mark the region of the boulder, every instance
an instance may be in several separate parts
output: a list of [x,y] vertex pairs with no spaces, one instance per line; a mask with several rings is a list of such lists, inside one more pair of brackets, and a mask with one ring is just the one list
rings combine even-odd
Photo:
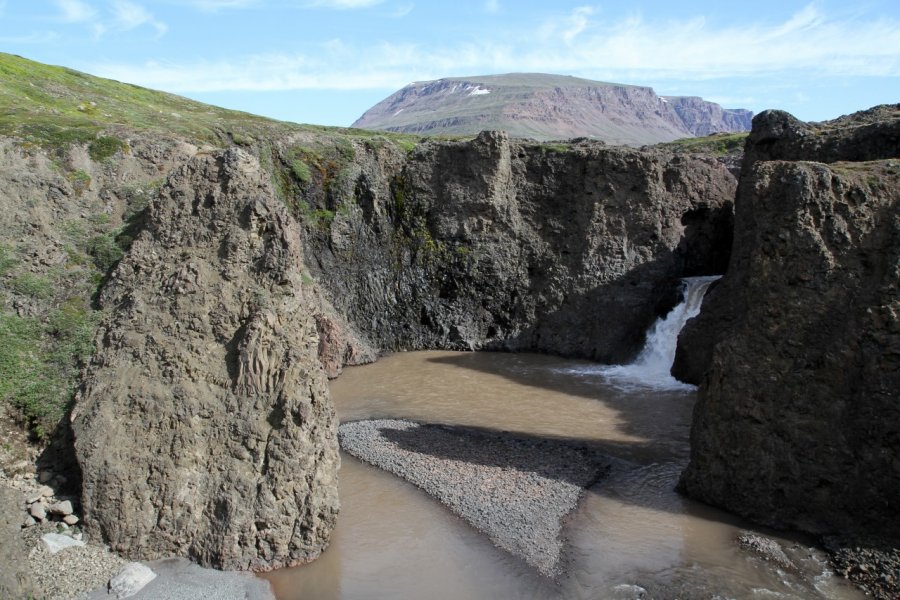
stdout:
[[73,538],[67,535],[63,535],[55,533],[47,533],[42,536],[41,540],[48,552],[54,554],[68,548],[81,547],[85,545],[85,542]]
[[62,516],[67,516],[73,514],[74,510],[71,500],[66,500],[54,504],[48,507],[48,512],[55,515]]
[[152,569],[141,563],[136,562],[132,562],[125,565],[120,572],[110,579],[108,586],[109,595],[114,595],[118,599],[127,598],[136,594],[157,576]]

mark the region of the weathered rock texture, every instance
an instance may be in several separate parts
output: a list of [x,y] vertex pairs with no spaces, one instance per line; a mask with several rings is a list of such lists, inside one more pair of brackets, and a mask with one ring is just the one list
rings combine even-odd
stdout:
[[23,514],[21,508],[25,500],[21,492],[7,486],[4,482],[0,482],[0,535],[3,542],[0,546],[0,597],[7,598],[21,598],[30,597],[33,588],[27,562],[23,557],[27,556],[28,550],[18,534],[22,524]]
[[[377,163],[381,170],[368,166],[351,180],[352,198],[342,206],[330,206],[337,211],[326,232],[306,235],[307,264],[329,294],[335,308],[368,342],[383,351],[421,348],[537,350],[614,362],[631,358],[642,344],[645,329],[660,312],[672,306],[679,276],[721,273],[728,259],[734,179],[724,166],[712,159],[609,147],[587,142],[562,152],[512,141],[503,133],[485,132],[472,141],[423,143],[403,164]],[[366,157],[357,157],[357,164],[365,166]]]
[[770,525],[819,533],[874,534],[900,541],[900,293],[900,105],[819,125],[804,125],[783,112],[766,112],[754,119],[736,202],[734,249],[727,274],[706,299],[702,315],[686,328],[679,353],[689,357],[686,379],[702,380],[692,431],[692,458],[680,485],[690,495]]
[[659,97],[652,88],[595,81],[568,76],[531,73],[511,74],[453,78],[411,83],[369,109],[354,123],[354,127],[431,135],[474,135],[483,130],[503,130],[512,136],[546,140],[590,137],[611,143],[637,146],[720,132],[748,131],[753,113],[742,109],[727,109],[698,97]]
[[219,568],[265,570],[315,559],[327,542],[337,514],[336,474],[339,463],[333,408],[328,399],[324,373],[318,361],[317,302],[303,279],[299,228],[277,201],[257,160],[234,148],[222,153],[201,156],[175,171],[147,211],[145,228],[102,292],[101,303],[111,313],[103,327],[72,418],[77,457],[83,473],[82,507],[86,529],[128,557],[149,559],[177,554]]

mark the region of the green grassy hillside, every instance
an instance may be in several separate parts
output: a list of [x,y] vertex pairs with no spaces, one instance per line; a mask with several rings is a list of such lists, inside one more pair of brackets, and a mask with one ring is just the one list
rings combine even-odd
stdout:
[[[319,132],[353,137],[372,136],[370,132],[346,128],[305,125],[273,120],[248,113],[215,107],[179,96],[90,75],[67,68],[47,65],[9,54],[0,53],[0,135],[7,135],[46,147],[60,147],[72,143],[91,143],[104,131],[115,125],[150,132],[156,131],[216,145],[248,144],[296,131]],[[410,136],[388,134],[389,138],[406,144],[418,138]]]

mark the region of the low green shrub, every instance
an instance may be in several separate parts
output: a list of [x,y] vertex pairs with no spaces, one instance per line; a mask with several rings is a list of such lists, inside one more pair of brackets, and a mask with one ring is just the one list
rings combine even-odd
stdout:
[[70,298],[50,314],[45,323],[35,318],[20,317],[13,314],[0,313],[0,400],[11,405],[37,438],[44,438],[51,432],[67,409],[72,399],[76,375],[80,366],[91,354],[93,338],[100,314],[91,310],[81,298]]
[[297,180],[304,184],[308,184],[311,180],[312,176],[309,166],[302,160],[296,159],[291,162],[291,171]]
[[0,245],[0,276],[2,276],[9,272],[18,262],[18,261],[13,250],[7,246],[3,245]]
[[80,196],[85,190],[89,189],[92,180],[90,175],[81,169],[72,171],[67,174],[67,178],[74,188],[76,195]]
[[28,273],[24,273],[12,279],[11,288],[18,293],[36,299],[46,299],[51,297],[53,292],[53,286],[51,281],[45,277]]
[[90,142],[88,149],[89,155],[92,160],[99,162],[103,161],[113,156],[118,152],[128,152],[129,148],[126,142],[115,137],[107,136],[101,136]]
[[124,253],[123,249],[117,242],[116,236],[111,232],[106,232],[92,237],[88,243],[88,253],[93,259],[94,263],[99,270],[104,273],[108,272],[123,257]]

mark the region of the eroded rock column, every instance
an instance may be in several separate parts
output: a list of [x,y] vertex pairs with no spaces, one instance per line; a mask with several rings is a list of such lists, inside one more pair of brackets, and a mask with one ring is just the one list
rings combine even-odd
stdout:
[[203,565],[229,569],[266,570],[310,561],[326,546],[336,518],[338,453],[334,410],[327,395],[326,379],[319,361],[313,292],[303,281],[299,229],[274,196],[256,159],[235,148],[219,154],[200,156],[175,172],[148,209],[146,226],[104,290],[101,301],[109,315],[98,336],[98,350],[89,367],[72,417],[77,457],[84,475],[82,502],[86,529],[129,558],[151,559],[171,555],[188,556]]

